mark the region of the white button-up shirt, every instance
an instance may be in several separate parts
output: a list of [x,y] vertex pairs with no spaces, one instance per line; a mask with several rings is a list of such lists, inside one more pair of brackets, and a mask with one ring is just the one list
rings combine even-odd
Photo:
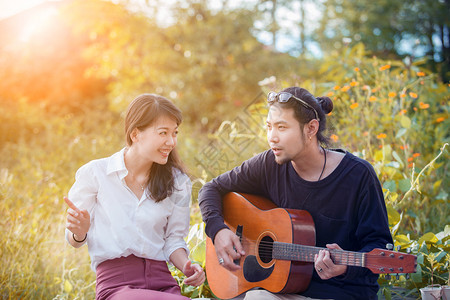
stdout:
[[[189,207],[191,194],[191,181],[187,175],[175,169],[175,188],[173,194],[157,204],[145,191],[140,199],[129,189],[124,180],[128,173],[124,160],[124,148],[110,157],[91,161],[79,169],[75,175],[76,180],[69,192],[68,197],[78,208],[87,210],[90,214],[91,224],[87,237],[87,242],[93,271],[103,261],[133,254],[139,257],[158,260],[169,260],[170,255],[179,248],[184,248],[189,253],[184,237],[188,235],[190,215]],[[66,238],[71,234],[66,228]]]

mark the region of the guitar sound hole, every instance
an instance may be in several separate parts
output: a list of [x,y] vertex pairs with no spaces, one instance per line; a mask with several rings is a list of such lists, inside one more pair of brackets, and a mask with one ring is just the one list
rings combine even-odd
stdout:
[[259,245],[258,250],[259,256],[262,262],[267,263],[269,263],[272,259],[273,240],[270,236],[266,236],[264,237],[263,237]]

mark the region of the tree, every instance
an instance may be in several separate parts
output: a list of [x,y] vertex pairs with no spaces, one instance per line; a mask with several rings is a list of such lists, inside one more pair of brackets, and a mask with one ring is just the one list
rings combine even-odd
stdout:
[[450,22],[447,15],[450,10],[450,0],[425,0],[403,1],[375,0],[326,0],[323,5],[323,16],[320,27],[317,32],[322,48],[329,51],[333,49],[340,48],[345,44],[351,44],[363,42],[369,51],[383,58],[389,58],[409,56],[416,57],[426,57],[433,71],[440,69],[441,76],[445,81],[450,79],[449,69],[450,61]]

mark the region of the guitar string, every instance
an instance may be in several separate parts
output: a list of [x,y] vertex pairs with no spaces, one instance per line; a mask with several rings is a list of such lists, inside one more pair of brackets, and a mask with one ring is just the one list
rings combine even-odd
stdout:
[[[350,261],[350,260],[356,263],[361,263],[363,260],[363,255],[367,258],[376,258],[392,261],[392,257],[386,256],[382,256],[378,254],[363,253],[359,252],[341,250],[333,249],[331,251],[332,255],[341,260]],[[306,248],[310,247],[315,249],[302,249],[306,252],[295,257],[302,256],[309,256],[312,254],[317,254],[318,251],[325,248],[303,245],[295,244],[289,244],[289,245],[294,245],[294,248]],[[261,241],[260,244],[264,244],[266,246],[258,248],[260,254],[272,256],[273,252],[273,243],[269,242]],[[396,254],[409,255],[401,252],[397,252]],[[279,246],[277,250],[282,251],[287,249],[279,249]],[[247,244],[251,244],[251,242],[247,242]],[[366,266],[370,266],[368,263]]]

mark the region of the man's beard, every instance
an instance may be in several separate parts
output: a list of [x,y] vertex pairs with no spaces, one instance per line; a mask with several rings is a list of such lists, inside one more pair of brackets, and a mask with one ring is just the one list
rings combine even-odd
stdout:
[[279,157],[275,156],[275,159],[276,163],[279,163],[277,164],[281,165],[290,161],[291,159],[287,157]]

